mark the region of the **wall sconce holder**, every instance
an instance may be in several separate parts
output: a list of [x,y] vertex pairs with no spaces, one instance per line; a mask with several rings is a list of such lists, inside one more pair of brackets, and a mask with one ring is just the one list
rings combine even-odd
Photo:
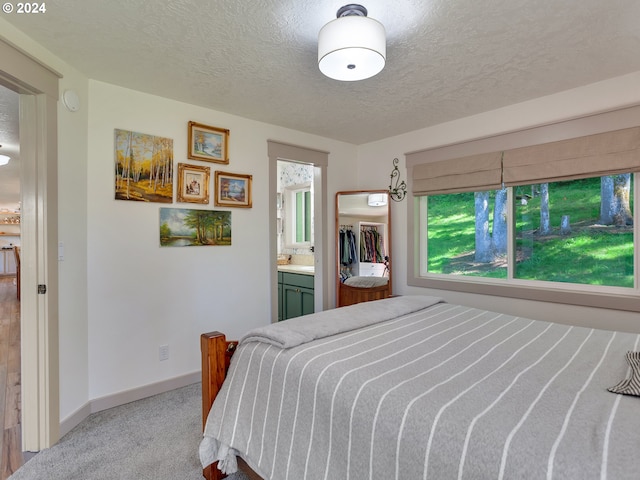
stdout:
[[[394,167],[390,175],[389,195],[391,199],[397,202],[402,201],[405,197],[407,192],[406,191],[407,186],[404,180],[400,181],[400,172],[398,168],[398,164],[399,162],[398,158],[394,158],[393,163]],[[394,178],[395,180],[395,186],[394,183]]]

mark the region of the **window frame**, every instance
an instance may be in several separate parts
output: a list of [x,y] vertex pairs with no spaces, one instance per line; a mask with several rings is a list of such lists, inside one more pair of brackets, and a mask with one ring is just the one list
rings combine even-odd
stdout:
[[[407,284],[411,286],[449,291],[591,307],[640,312],[640,213],[636,202],[634,210],[634,288],[610,287],[517,279],[513,278],[513,261],[509,262],[508,279],[499,279],[427,273],[421,270],[426,264],[424,255],[428,254],[426,227],[427,216],[420,210],[426,207],[426,197],[416,196],[408,200],[407,251]],[[418,165],[493,151],[540,144],[640,125],[640,105],[623,109],[542,126],[416,152],[407,152],[408,187],[411,192],[413,168]],[[509,189],[508,251],[513,253],[515,237],[514,226],[513,190]],[[635,174],[633,195],[636,200],[640,198],[639,174]]]
[[309,233],[309,241],[298,242],[296,238],[297,234],[297,208],[296,195],[300,192],[304,193],[309,191],[309,204],[311,212],[313,211],[313,190],[311,181],[304,183],[285,187],[285,215],[284,236],[286,248],[307,248],[311,246],[313,242],[313,231],[312,227],[313,217],[311,213],[308,218],[304,217],[305,224],[308,223]]

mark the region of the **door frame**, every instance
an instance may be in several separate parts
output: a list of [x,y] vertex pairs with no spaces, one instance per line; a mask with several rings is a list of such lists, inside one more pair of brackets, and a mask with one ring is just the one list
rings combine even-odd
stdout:
[[[22,451],[37,451],[51,446],[59,440],[60,414],[59,386],[58,303],[57,226],[58,222],[57,183],[57,116],[58,82],[61,75],[11,44],[0,38],[0,84],[20,94],[20,125],[21,197],[21,300],[20,304],[21,326]],[[38,285],[45,285],[46,293],[38,294]]]
[[308,164],[314,166],[314,303],[315,311],[319,312],[328,308],[328,266],[324,259],[327,252],[327,210],[326,206],[327,192],[327,172],[329,152],[313,149],[272,140],[267,140],[269,161],[269,234],[271,321],[277,323],[278,315],[277,251],[277,164],[278,160]]

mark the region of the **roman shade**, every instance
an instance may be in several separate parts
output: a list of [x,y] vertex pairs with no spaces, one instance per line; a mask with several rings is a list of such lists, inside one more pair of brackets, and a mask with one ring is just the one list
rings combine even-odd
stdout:
[[508,150],[504,151],[503,164],[503,178],[505,186],[544,183],[610,175],[640,171],[640,126],[570,139]]
[[421,163],[423,152],[407,153],[407,164],[413,164],[412,179],[412,193],[417,196],[501,189],[505,186],[511,186],[544,183],[627,173],[640,171],[640,126],[557,141],[487,153],[431,162]]
[[[412,191],[415,196],[440,194],[500,189],[502,182],[502,175],[501,162],[502,152],[493,152],[428,163],[417,164],[413,167],[412,178]],[[411,154],[407,154],[407,160],[409,163]]]

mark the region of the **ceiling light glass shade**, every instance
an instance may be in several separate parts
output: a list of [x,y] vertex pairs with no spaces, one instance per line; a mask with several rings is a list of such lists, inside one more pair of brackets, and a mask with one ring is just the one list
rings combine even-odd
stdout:
[[0,166],[8,164],[10,157],[5,155],[0,155]]
[[376,75],[384,68],[386,60],[386,35],[384,26],[380,22],[365,16],[350,15],[338,18],[326,24],[319,32],[318,45],[318,62],[320,71],[325,75],[336,80],[347,81],[353,81],[362,80]]

